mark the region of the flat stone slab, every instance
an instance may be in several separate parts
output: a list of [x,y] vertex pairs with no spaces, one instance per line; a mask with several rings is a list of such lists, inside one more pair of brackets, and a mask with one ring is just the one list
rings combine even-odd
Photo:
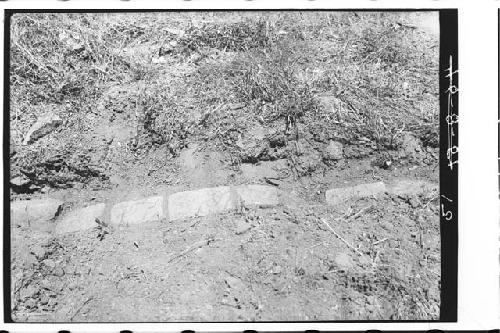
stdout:
[[105,204],[101,203],[83,208],[73,210],[64,216],[60,222],[56,225],[55,232],[57,234],[62,234],[91,229],[97,226],[95,219],[103,216],[105,209]]
[[274,187],[263,185],[242,185],[236,187],[236,191],[242,204],[247,207],[254,206],[263,208],[276,206],[280,204],[279,195],[280,191]]
[[255,206],[263,208],[275,206],[280,203],[279,190],[271,186],[259,185],[242,185],[234,187],[224,186],[176,193],[169,196],[168,201],[169,221],[178,220],[188,218],[206,216],[226,212],[240,208],[240,204],[249,207]]
[[170,221],[194,217],[203,216],[224,212],[236,209],[238,206],[238,195],[236,191],[228,186],[223,186],[219,187],[199,189],[199,190],[188,191],[171,194],[168,198],[168,213]]
[[163,196],[156,196],[139,200],[122,202],[113,206],[110,213],[111,217],[110,220],[111,224],[120,225],[130,225],[143,223],[147,222],[158,221],[164,218],[165,214],[163,208]]
[[356,186],[340,188],[336,188],[332,189],[326,191],[326,202],[331,205],[335,205],[340,204],[350,199],[367,197],[376,196],[380,195],[386,192],[386,185],[382,182],[378,182],[374,183],[362,184]]
[[10,203],[11,225],[28,226],[45,223],[54,219],[60,211],[63,204],[62,201],[54,199],[38,199],[34,200],[14,201]]
[[388,184],[387,189],[388,193],[400,196],[405,196],[418,195],[430,193],[439,191],[439,185],[431,183],[427,181],[419,180],[401,180],[391,184]]

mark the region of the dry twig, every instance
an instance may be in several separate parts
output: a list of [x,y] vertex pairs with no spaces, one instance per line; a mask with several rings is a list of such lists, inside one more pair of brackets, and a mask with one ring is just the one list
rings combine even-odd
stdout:
[[209,238],[202,241],[197,242],[188,247],[187,249],[179,253],[174,255],[169,259],[168,258],[167,263],[169,263],[176,259],[181,257],[192,251],[205,245],[209,245],[212,242],[216,240],[214,237],[209,237]]
[[84,302],[83,303],[74,313],[71,317],[70,320],[70,321],[74,321],[73,320],[76,316],[81,310],[84,306],[92,300],[93,300],[93,296],[90,297]]
[[421,207],[424,209],[428,207],[430,203],[436,199],[440,198],[439,197],[439,195],[432,197],[431,199],[426,202],[428,203],[426,203]]
[[364,254],[358,250],[358,249],[353,246],[342,237],[330,226],[328,222],[327,222],[323,219],[320,220],[331,230],[334,235],[350,248],[360,255],[360,256],[364,257]]
[[348,220],[355,219],[363,213],[367,211],[371,208],[372,208],[373,205],[369,205],[363,208],[355,214],[349,217]]
[[387,238],[388,237],[384,238],[375,242],[374,241],[372,245],[376,245],[385,241],[389,239]]
[[346,210],[348,211],[342,216],[335,218],[335,221],[343,220],[349,217],[349,216],[352,212],[352,207],[350,207]]

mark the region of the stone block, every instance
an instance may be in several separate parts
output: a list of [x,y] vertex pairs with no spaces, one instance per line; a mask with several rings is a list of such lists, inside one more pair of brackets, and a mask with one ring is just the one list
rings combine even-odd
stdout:
[[326,202],[331,205],[335,205],[340,204],[348,200],[366,197],[377,196],[382,194],[386,192],[386,185],[382,182],[378,182],[374,183],[362,184],[350,187],[339,188],[335,188],[331,189],[326,192]]
[[74,232],[82,230],[92,229],[98,225],[95,221],[96,218],[102,218],[105,210],[105,204],[103,203],[94,205],[83,208],[76,209],[72,211],[65,215],[57,225],[55,230],[56,234],[62,234]]
[[163,196],[156,196],[139,200],[122,202],[117,204],[112,207],[110,220],[111,224],[120,225],[130,225],[143,223],[147,222],[158,221],[166,217],[163,208]]
[[235,190],[232,189],[228,186],[220,186],[222,187],[206,188],[197,190],[174,193],[168,197],[168,212],[170,221],[188,218],[203,216],[225,212],[236,209],[238,206],[238,196]]
[[33,226],[33,225],[46,223],[53,220],[59,213],[62,207],[63,203],[62,201],[54,199],[37,199],[33,200],[14,201],[10,203],[11,225],[24,226]]

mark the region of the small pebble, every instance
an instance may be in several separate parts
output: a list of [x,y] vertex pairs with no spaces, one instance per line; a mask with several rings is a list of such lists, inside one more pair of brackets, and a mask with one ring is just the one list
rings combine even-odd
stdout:
[[35,255],[38,260],[42,260],[45,256],[47,251],[46,250],[46,249],[41,246],[38,244],[31,248],[31,253]]
[[353,263],[351,257],[345,253],[339,253],[335,258],[335,262],[338,267],[344,269],[352,268],[353,267]]
[[242,221],[238,221],[236,227],[235,233],[238,235],[240,235],[248,231],[252,226],[248,223]]
[[40,304],[42,305],[44,305],[48,304],[49,300],[50,300],[48,296],[46,295],[48,294],[43,294],[40,299]]
[[32,285],[30,285],[25,288],[22,288],[20,291],[20,297],[21,299],[25,299],[33,297],[38,291],[38,289]]
[[271,271],[272,274],[280,274],[282,271],[282,267],[278,265],[276,267],[275,265]]
[[24,304],[26,308],[30,309],[35,308],[37,304],[35,300],[32,298],[31,298],[27,300]]
[[56,263],[51,259],[44,259],[42,263],[46,266],[52,268],[56,267]]
[[54,269],[53,274],[59,277],[61,277],[65,275],[65,273],[63,269],[59,267],[58,267]]

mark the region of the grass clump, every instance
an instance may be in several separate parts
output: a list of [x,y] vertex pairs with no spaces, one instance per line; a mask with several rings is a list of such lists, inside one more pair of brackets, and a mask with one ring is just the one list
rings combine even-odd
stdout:
[[248,20],[246,21],[236,22],[227,24],[221,23],[205,23],[199,27],[195,26],[190,27],[186,32],[185,36],[180,39],[179,43],[182,48],[191,52],[201,49],[209,48],[224,51],[230,51],[243,52],[255,48],[263,48],[270,44],[271,38],[268,23],[263,20],[253,21]]
[[266,49],[254,51],[244,55],[233,62],[228,69],[228,75],[234,76],[233,90],[236,96],[240,101],[248,103],[252,102],[266,106],[256,110],[258,116],[262,116],[265,121],[272,122],[279,120],[284,120],[287,128],[295,123],[306,113],[315,111],[316,106],[311,87],[308,82],[300,81],[297,75],[301,62],[304,58],[302,53],[293,48],[288,40]]
[[144,139],[146,144],[145,148],[164,145],[167,150],[170,157],[178,156],[180,150],[186,146],[189,139],[195,133],[197,121],[196,114],[193,109],[188,109],[188,106],[181,91],[174,88],[166,89],[160,84],[153,84],[142,91],[139,99],[138,106],[141,114],[139,124],[144,135]]
[[[421,138],[423,145],[438,147],[437,70],[437,39],[424,37],[417,29],[397,24],[402,15],[389,13],[273,12],[268,13],[252,13],[100,14],[17,14],[12,17],[11,52],[11,117],[13,144],[19,146],[25,134],[40,114],[56,109],[65,123],[58,133],[64,143],[68,134],[80,129],[91,132],[94,126],[87,119],[92,117],[133,128],[135,139],[130,146],[134,154],[153,148],[166,148],[167,156],[175,157],[190,140],[220,144],[221,149],[234,150],[237,142],[255,125],[283,132],[289,141],[300,136],[317,138],[322,144],[333,139],[355,147],[363,143],[380,150],[397,150],[406,131]],[[29,150],[32,158],[43,161],[48,155],[42,144],[36,144],[19,150]],[[320,96],[335,99],[341,107],[329,108],[322,104]]]
[[[70,137],[73,130],[69,126],[85,124],[87,114],[94,112],[97,101],[101,95],[105,84],[130,80],[134,73],[130,65],[125,59],[114,52],[116,41],[112,40],[106,32],[107,27],[97,15],[87,14],[14,14],[11,19],[10,62],[10,105],[11,141],[17,153],[11,164],[12,175],[23,173],[41,186],[45,183],[50,186],[57,186],[86,178],[102,177],[85,159],[73,164],[70,160],[85,152],[81,149],[74,150],[70,142],[61,136]],[[31,126],[40,115],[49,112],[56,113],[64,120],[64,124],[56,132],[60,140],[46,139],[46,144],[37,142],[31,146],[22,147],[21,142]],[[57,160],[56,155],[66,161],[52,162]],[[54,168],[50,165],[63,165]],[[68,174],[73,175],[67,179]]]
[[34,104],[51,102],[58,103],[71,99],[81,101],[87,98],[95,98],[96,90],[100,83],[112,81],[122,81],[128,72],[130,66],[121,58],[112,52],[112,44],[101,35],[97,18],[80,14],[69,14],[65,15],[49,14],[19,14],[12,17],[11,52],[11,68],[10,73],[13,96],[14,106],[28,100]]
[[[328,132],[337,132],[340,125],[346,129],[341,135],[346,144],[355,144],[367,138],[382,150],[397,150],[400,146],[401,133],[409,132],[419,136],[424,132],[430,136],[426,142],[438,142],[437,128],[439,114],[438,109],[438,63],[437,40],[429,37],[414,28],[398,24],[401,18],[391,13],[345,13],[344,17],[331,19],[329,23],[331,28],[348,25],[349,29],[343,29],[344,35],[330,34],[330,45],[338,51],[325,50],[322,45],[317,45],[318,54],[316,64],[321,57],[323,61],[324,74],[316,81],[318,90],[324,92],[330,92],[344,104],[344,108],[331,117],[333,121],[318,125]],[[331,57],[332,52],[336,57]]]

